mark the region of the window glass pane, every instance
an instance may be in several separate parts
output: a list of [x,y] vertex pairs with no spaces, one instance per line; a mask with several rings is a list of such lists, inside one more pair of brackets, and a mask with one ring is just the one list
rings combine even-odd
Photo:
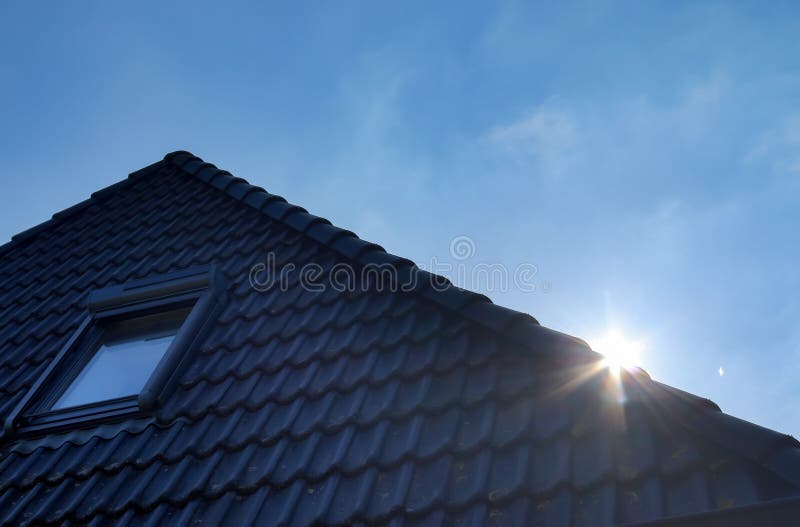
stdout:
[[174,333],[167,335],[162,334],[154,337],[103,343],[95,354],[52,407],[54,410],[126,396],[137,395],[141,390],[174,338]]

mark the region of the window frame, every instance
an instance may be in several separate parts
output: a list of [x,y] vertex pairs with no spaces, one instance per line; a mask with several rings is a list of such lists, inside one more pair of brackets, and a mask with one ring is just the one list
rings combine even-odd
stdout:
[[[115,333],[128,326],[129,333],[145,336],[151,333],[155,324],[168,324],[174,331],[172,341],[185,323],[196,302],[192,299],[187,301],[131,314],[125,314],[114,317],[95,317],[93,326],[81,337],[81,342],[77,345],[82,351],[64,360],[60,369],[64,373],[54,380],[49,389],[29,407],[29,412],[37,414],[54,412],[87,405],[120,399],[128,399],[132,396],[125,396],[99,400],[91,403],[54,408],[55,404],[59,401],[100,352],[102,347],[110,338],[114,340]],[[147,380],[155,371],[159,360],[147,375]],[[169,343],[162,356],[166,355],[172,342]],[[140,319],[147,316],[146,322]]]
[[[2,435],[31,434],[89,426],[121,419],[149,415],[158,407],[175,387],[181,372],[189,361],[222,305],[226,288],[223,277],[213,265],[148,277],[92,291],[86,299],[86,313],[76,329],[4,422]],[[55,410],[51,408],[97,352],[108,323],[149,315],[163,313],[166,318],[174,309],[189,307],[189,311],[170,344],[137,395],[114,398]]]

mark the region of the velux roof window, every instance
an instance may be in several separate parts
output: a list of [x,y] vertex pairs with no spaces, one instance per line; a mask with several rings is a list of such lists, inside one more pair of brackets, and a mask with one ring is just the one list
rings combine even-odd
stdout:
[[3,434],[25,433],[89,425],[139,414],[145,414],[157,408],[173,387],[180,371],[189,360],[211,316],[220,305],[222,290],[219,275],[209,268],[188,270],[134,281],[124,284],[91,292],[88,297],[86,313],[80,325],[5,422]]
[[94,351],[88,361],[50,408],[56,410],[138,394],[168,349],[189,312],[190,307],[129,319],[124,319],[108,324],[99,338]]

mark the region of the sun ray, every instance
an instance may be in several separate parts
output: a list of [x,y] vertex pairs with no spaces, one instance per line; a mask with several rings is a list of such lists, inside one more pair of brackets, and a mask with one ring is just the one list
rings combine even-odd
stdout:
[[591,342],[593,349],[604,356],[602,363],[614,375],[618,378],[622,369],[628,369],[640,366],[641,362],[641,354],[644,349],[644,344],[641,340],[636,340],[626,337],[622,331],[616,328],[610,328],[605,334]]

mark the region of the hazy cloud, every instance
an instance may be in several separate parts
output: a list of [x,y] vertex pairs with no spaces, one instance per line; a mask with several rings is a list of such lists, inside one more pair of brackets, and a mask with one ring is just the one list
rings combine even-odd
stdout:
[[530,111],[521,119],[515,122],[492,127],[485,135],[485,139],[495,150],[508,157],[516,164],[523,165],[533,163],[542,175],[553,178],[561,177],[573,164],[579,150],[579,130],[575,117],[567,110],[554,102],[548,102]]
[[761,134],[753,147],[744,157],[745,162],[752,163],[765,162],[774,172],[795,176],[800,175],[800,114],[795,114],[784,118],[778,124]]

